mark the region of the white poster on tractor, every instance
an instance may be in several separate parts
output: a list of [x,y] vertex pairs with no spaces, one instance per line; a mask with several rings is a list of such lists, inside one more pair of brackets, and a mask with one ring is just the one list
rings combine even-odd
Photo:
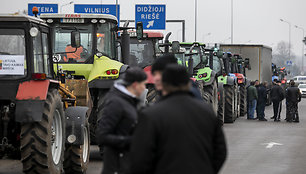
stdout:
[[24,75],[24,67],[25,59],[24,55],[0,55],[0,75]]

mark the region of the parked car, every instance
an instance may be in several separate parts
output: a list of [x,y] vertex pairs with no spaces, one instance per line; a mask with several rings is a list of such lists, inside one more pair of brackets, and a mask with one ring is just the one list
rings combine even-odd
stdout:
[[306,84],[301,84],[297,86],[299,87],[297,88],[299,88],[302,95],[304,98],[306,95]]

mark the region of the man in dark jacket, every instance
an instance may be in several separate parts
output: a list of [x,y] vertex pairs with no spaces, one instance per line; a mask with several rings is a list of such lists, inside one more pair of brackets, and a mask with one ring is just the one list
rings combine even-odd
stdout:
[[163,95],[162,99],[152,106],[143,110],[139,116],[139,122],[137,126],[132,140],[130,157],[131,161],[130,174],[200,174],[198,173],[213,174],[218,173],[224,162],[226,157],[226,145],[224,136],[221,125],[212,109],[208,104],[193,97],[190,93],[190,80],[186,68],[178,65],[169,65],[165,70],[162,77]]
[[254,113],[256,108],[258,96],[257,91],[254,85],[255,83],[256,82],[251,82],[251,85],[248,87],[247,94],[249,109],[249,115],[248,119],[254,120],[255,119],[254,117]]
[[277,81],[274,85],[271,90],[271,101],[273,102],[273,106],[274,116],[270,118],[275,120],[273,121],[280,121],[280,117],[282,106],[282,101],[284,98],[284,93],[282,87],[279,85],[281,85],[280,81]]
[[96,133],[97,140],[98,144],[104,146],[104,165],[103,169],[102,174],[124,174],[128,169],[128,157],[127,153],[129,150],[131,135],[133,131],[137,121],[137,112],[136,107],[138,103],[138,97],[140,97],[142,93],[145,89],[146,75],[141,68],[131,68],[126,71],[123,79],[116,82],[110,92],[105,96],[105,100],[100,111],[98,113],[98,123]]
[[293,81],[290,82],[290,87],[287,88],[286,93],[286,98],[288,107],[287,107],[289,112],[288,113],[288,117],[286,121],[289,122],[293,122],[291,121],[298,122],[299,122],[298,109],[298,102],[300,102],[302,97],[300,91],[298,87],[295,87],[295,82]]
[[257,116],[258,116],[259,121],[267,121],[267,119],[265,119],[265,109],[267,98],[267,91],[266,86],[267,88],[267,82],[263,82],[263,83],[259,85],[257,90],[258,94],[257,106],[258,110]]

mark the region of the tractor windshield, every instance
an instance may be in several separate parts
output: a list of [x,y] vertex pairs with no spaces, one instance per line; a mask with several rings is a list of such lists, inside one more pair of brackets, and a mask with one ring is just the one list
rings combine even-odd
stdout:
[[153,63],[155,58],[154,55],[155,55],[154,50],[154,46],[151,40],[144,40],[140,41],[136,38],[131,38],[130,41],[130,57],[134,62],[131,63],[131,65],[136,65],[142,68],[147,67],[145,66],[152,65]]
[[[93,29],[92,25],[88,24],[78,25],[72,25],[69,24],[65,25],[57,25],[54,30],[55,33],[54,38],[55,36],[54,43],[54,53],[60,53],[60,62],[84,62],[88,59],[89,59],[92,53],[92,46],[93,48],[92,42],[93,38],[92,35]],[[76,30],[80,31],[81,39],[81,46],[78,48],[73,48],[71,45],[71,32]]]
[[[94,54],[100,52],[104,55],[111,58],[115,58],[116,54],[115,42],[116,37],[115,32],[112,28],[116,27],[114,23],[107,23],[99,24],[56,24],[54,30],[55,34],[54,35],[55,39],[54,40],[54,51],[58,56],[61,62],[70,62],[74,63],[77,62],[82,63],[87,62],[92,59]],[[71,31],[79,31],[81,38],[81,45],[79,48],[75,48],[71,47]]]
[[17,29],[7,28],[5,29],[0,29],[0,79],[16,79],[25,77],[27,74],[26,62],[25,49],[25,33],[23,29]]
[[[193,68],[197,67],[197,66],[203,62],[205,62],[205,59],[207,59],[206,56],[202,55],[201,57],[201,52],[199,51],[201,51],[199,47],[195,47],[197,48],[193,48],[192,53],[197,53],[192,55],[193,63]],[[186,53],[189,54],[190,52],[190,48],[186,48]]]

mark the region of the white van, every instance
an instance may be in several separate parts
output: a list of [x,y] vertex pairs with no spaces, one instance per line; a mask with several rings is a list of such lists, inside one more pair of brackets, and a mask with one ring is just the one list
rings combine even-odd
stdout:
[[294,79],[294,81],[298,84],[306,84],[306,76],[295,76]]

